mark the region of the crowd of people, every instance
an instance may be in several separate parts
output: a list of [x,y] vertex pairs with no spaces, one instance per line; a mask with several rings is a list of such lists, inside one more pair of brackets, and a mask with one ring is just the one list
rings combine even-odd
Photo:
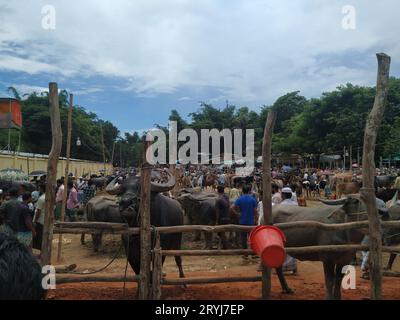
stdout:
[[[24,184],[21,184],[19,188],[11,188],[0,206],[0,231],[10,236],[14,236],[31,251],[34,249],[41,250],[44,224],[46,212],[46,184],[44,179],[36,180],[33,181],[37,186],[35,191],[29,192]],[[77,179],[71,175],[67,179],[67,189],[65,211],[65,221],[77,221],[83,213],[83,209],[90,199],[95,196],[96,188],[94,184],[88,179],[81,177]],[[63,177],[57,181],[57,186],[54,191],[56,198],[56,202],[54,210],[54,220],[60,222],[65,188],[65,178]]]

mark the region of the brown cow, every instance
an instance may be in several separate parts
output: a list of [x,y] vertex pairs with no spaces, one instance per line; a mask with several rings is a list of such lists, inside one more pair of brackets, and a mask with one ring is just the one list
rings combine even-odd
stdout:
[[346,183],[342,183],[337,185],[336,191],[336,195],[337,199],[341,198],[342,194],[343,195],[355,194],[358,193],[361,187],[361,183],[359,182],[350,182]]

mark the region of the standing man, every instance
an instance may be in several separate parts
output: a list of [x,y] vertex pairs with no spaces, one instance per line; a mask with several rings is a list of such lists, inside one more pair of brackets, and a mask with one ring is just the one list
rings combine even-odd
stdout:
[[397,175],[396,180],[395,178],[394,187],[392,187],[398,191],[400,191],[400,171]]
[[[248,185],[243,186],[243,195],[237,199],[232,207],[233,212],[237,215],[239,215],[239,224],[241,225],[254,226],[258,220],[257,215],[257,202],[254,197],[250,193],[252,188]],[[247,249],[248,232],[241,232],[241,243],[243,249]],[[247,260],[248,256],[247,254],[243,256],[243,259]]]
[[36,237],[34,237],[33,242],[33,248],[41,251],[42,245],[43,230],[45,215],[45,202],[46,188],[46,184],[41,184],[39,185],[39,189],[40,195],[38,201],[37,201],[35,213],[33,221],[35,226],[36,233]]
[[14,230],[16,236],[19,242],[23,244],[31,250],[32,248],[32,241],[35,236],[36,238],[36,232],[32,220],[32,216],[31,211],[29,207],[29,203],[31,203],[32,199],[31,192],[27,192],[22,195],[23,202],[19,204],[19,205],[14,222],[12,226]]
[[[225,195],[224,190],[224,186],[221,185],[217,187],[218,197],[216,201],[215,207],[216,211],[216,225],[222,225],[229,224],[230,222],[230,206],[228,197]],[[224,249],[228,249],[228,243],[226,237],[225,232],[222,232],[217,234],[220,238],[222,244],[222,248]]]
[[55,216],[55,220],[58,221],[61,219],[61,211],[63,198],[64,190],[64,178],[60,178],[62,179],[57,180],[57,184],[56,201]]
[[[293,192],[291,188],[287,187],[286,187],[282,189],[282,198],[283,200],[280,205],[298,206],[298,202],[293,200]],[[283,265],[283,271],[290,271],[294,274],[297,274],[297,260],[292,257],[288,255],[287,255],[285,261]]]
[[67,199],[66,216],[68,217],[70,222],[76,221],[76,214],[77,208],[79,204],[78,197],[78,193],[75,187],[72,179],[68,179],[68,194]]
[[9,195],[10,199],[2,203],[0,207],[0,232],[2,232],[9,236],[13,236],[14,234],[13,224],[15,224],[15,220],[18,208],[20,203],[18,200],[18,189],[13,188],[9,190]]

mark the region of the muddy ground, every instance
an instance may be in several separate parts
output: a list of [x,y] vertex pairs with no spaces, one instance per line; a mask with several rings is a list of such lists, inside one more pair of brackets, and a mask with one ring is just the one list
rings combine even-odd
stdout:
[[[179,286],[162,286],[163,299],[196,300],[231,300],[261,299],[261,283],[231,283],[204,285],[189,285],[186,289]],[[93,252],[90,236],[86,236],[86,245],[80,245],[80,235],[63,235],[62,264],[76,264],[78,272],[87,272],[102,268],[111,260],[120,247],[120,237],[110,235],[105,237],[101,250],[97,253]],[[183,257],[184,270],[187,277],[255,276],[261,274],[257,271],[260,261],[256,259],[245,261],[239,256],[215,256],[211,257]],[[298,263],[299,270],[298,275],[288,275],[287,279],[290,286],[295,291],[292,295],[282,294],[277,277],[273,274],[272,293],[272,298],[279,300],[309,300],[324,299],[325,294],[322,264],[318,262],[305,262]],[[129,282],[124,293],[124,283],[79,283],[58,285],[56,290],[49,291],[48,300],[94,300],[135,299],[137,285]],[[369,299],[369,281],[360,278],[361,274],[359,267],[357,267],[356,290],[344,290],[343,299]],[[384,278],[384,299],[400,299],[400,278]],[[97,275],[124,275],[126,260],[122,250],[114,263]],[[168,256],[163,269],[168,278],[178,278],[178,272],[173,258]],[[193,242],[193,235],[185,235],[183,249],[198,249],[203,247],[204,242]],[[400,259],[394,264],[394,271],[400,271]],[[133,275],[133,271],[128,266],[128,275]],[[388,257],[385,253],[383,263],[387,262]],[[56,253],[57,240],[53,244]]]

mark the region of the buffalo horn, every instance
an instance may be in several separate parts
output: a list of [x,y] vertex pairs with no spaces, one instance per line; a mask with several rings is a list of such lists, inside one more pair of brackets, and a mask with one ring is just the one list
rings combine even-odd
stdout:
[[343,205],[345,204],[347,199],[345,198],[340,198],[342,199],[332,200],[326,200],[320,199],[321,202],[327,205]]
[[174,188],[175,184],[176,184],[176,180],[175,178],[169,170],[164,171],[167,173],[168,177],[168,181],[165,183],[161,183],[151,182],[151,191],[154,192],[166,192]]
[[108,184],[106,188],[106,192],[110,194],[111,195],[116,195],[120,194],[122,185],[120,184],[116,185],[118,184],[116,183],[119,178],[120,177],[116,177]]

